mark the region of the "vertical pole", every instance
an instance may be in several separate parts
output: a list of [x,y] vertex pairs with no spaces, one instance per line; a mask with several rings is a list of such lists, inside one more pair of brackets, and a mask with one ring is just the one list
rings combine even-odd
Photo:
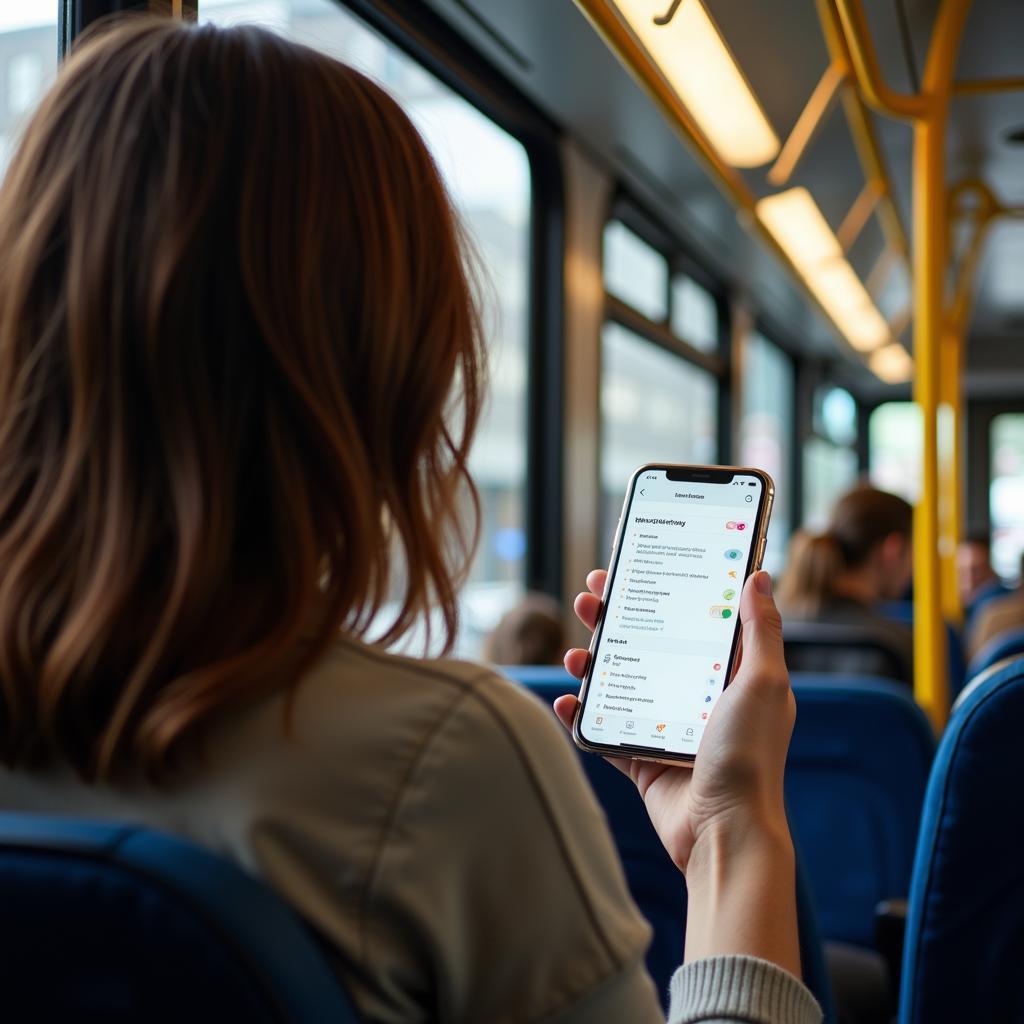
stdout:
[[915,374],[913,396],[919,408],[922,433],[922,484],[920,498],[914,510],[913,560],[914,564],[914,629],[915,697],[937,729],[943,727],[948,706],[948,687],[945,659],[944,629],[940,601],[937,435],[940,347],[944,304],[945,230],[944,117],[929,116],[917,123],[914,129],[914,204],[913,249],[915,302],[914,335]]
[[945,174],[945,133],[958,47],[972,0],[943,0],[937,15],[927,59],[922,90],[925,108],[914,124],[914,210],[913,251],[915,304],[914,341],[915,372],[914,399],[920,408],[923,437],[922,493],[914,513],[914,621],[915,697],[938,731],[944,726],[949,710],[949,685],[947,671],[945,625],[942,617],[939,520],[938,429],[942,348],[945,305],[945,278],[947,239],[947,204]]

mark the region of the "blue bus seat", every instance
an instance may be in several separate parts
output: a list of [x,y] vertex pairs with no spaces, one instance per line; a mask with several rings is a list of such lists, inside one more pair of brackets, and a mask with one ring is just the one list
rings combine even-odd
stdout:
[[884,899],[905,898],[909,891],[919,818],[935,746],[934,732],[904,684],[863,677],[793,673],[792,678],[798,713],[787,765],[786,796],[791,826],[799,844],[825,938],[874,949],[875,906]]
[[[947,639],[947,661],[951,702],[956,698],[963,686],[966,679],[966,657],[960,631],[947,621],[945,627]],[[880,603],[878,607],[883,614],[892,619],[912,626],[914,620],[913,601],[893,601]]]
[[1024,856],[1024,800],[1019,798],[1020,739],[1024,729],[1024,659],[1017,659],[994,670],[971,687],[951,717],[938,748],[927,791],[911,886],[904,951],[900,1008],[900,1024],[930,1024],[935,1021],[1024,1021]]
[[[633,899],[653,928],[654,936],[647,957],[647,967],[661,994],[666,996],[671,975],[683,960],[686,914],[685,884],[658,837],[632,781],[600,757],[580,751],[582,765],[606,815],[620,855]],[[836,1020],[833,997],[811,894],[797,853],[797,894],[803,979],[825,1010],[825,1021]],[[555,698],[565,693],[578,693],[579,683],[559,666],[504,666],[500,670],[510,678],[526,686],[549,707]]]
[[977,675],[994,664],[1007,658],[1024,654],[1024,627],[1007,631],[995,637],[984,646],[972,659],[968,667],[967,676],[969,681]]
[[358,1019],[326,955],[297,916],[274,893],[234,865],[186,841],[131,825],[3,812],[0,816],[0,901],[3,923],[0,936],[0,1015],[4,1020],[98,1024],[182,1024],[223,1024],[230,1020],[251,1024],[354,1024]]

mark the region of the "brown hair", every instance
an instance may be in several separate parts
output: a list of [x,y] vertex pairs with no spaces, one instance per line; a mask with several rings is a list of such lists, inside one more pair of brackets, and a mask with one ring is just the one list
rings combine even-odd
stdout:
[[813,617],[836,595],[836,582],[844,571],[862,566],[889,535],[896,534],[909,538],[912,531],[913,508],[903,499],[890,493],[865,486],[854,489],[838,501],[833,510],[829,526],[820,535],[798,530],[791,543],[787,568],[780,585],[778,599],[784,611],[795,615]]
[[[349,67],[257,28],[190,27],[167,19],[138,18],[87,36],[30,123],[0,192],[0,758],[11,767],[35,757],[62,757],[89,779],[132,768],[160,775],[182,743],[215,715],[294,684],[341,630],[389,643],[403,634],[430,604],[440,608],[449,645],[456,625],[456,589],[477,537],[456,515],[468,495],[477,508],[466,460],[481,404],[482,348],[460,231],[435,165],[408,117],[383,90]],[[374,621],[396,590],[398,611],[386,629]]]
[[500,665],[547,665],[561,662],[566,646],[560,607],[554,599],[542,593],[529,593],[503,616],[485,642],[484,657],[490,662]]

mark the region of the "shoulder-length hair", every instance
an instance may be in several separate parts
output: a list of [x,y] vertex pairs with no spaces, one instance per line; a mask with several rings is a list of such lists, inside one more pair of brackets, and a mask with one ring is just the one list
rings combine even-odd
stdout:
[[[476,540],[477,503],[466,461],[481,403],[483,349],[459,226],[431,155],[409,119],[382,89],[352,68],[254,27],[223,29],[145,18],[121,22],[85,39],[28,125],[0,192],[0,759],[11,767],[41,758],[61,758],[90,780],[129,770],[160,777],[183,744],[215,716],[294,685],[340,631],[386,643],[403,635],[428,607],[440,610],[449,644],[457,623],[456,591]],[[397,596],[397,614],[378,636],[381,608]]]

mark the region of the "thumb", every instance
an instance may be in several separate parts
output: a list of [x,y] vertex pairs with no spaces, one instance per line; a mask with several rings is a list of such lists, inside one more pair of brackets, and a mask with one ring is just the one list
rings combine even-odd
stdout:
[[748,579],[741,598],[740,611],[742,627],[743,666],[755,667],[762,673],[786,673],[783,646],[782,622],[772,594],[772,582],[770,574],[759,570]]

